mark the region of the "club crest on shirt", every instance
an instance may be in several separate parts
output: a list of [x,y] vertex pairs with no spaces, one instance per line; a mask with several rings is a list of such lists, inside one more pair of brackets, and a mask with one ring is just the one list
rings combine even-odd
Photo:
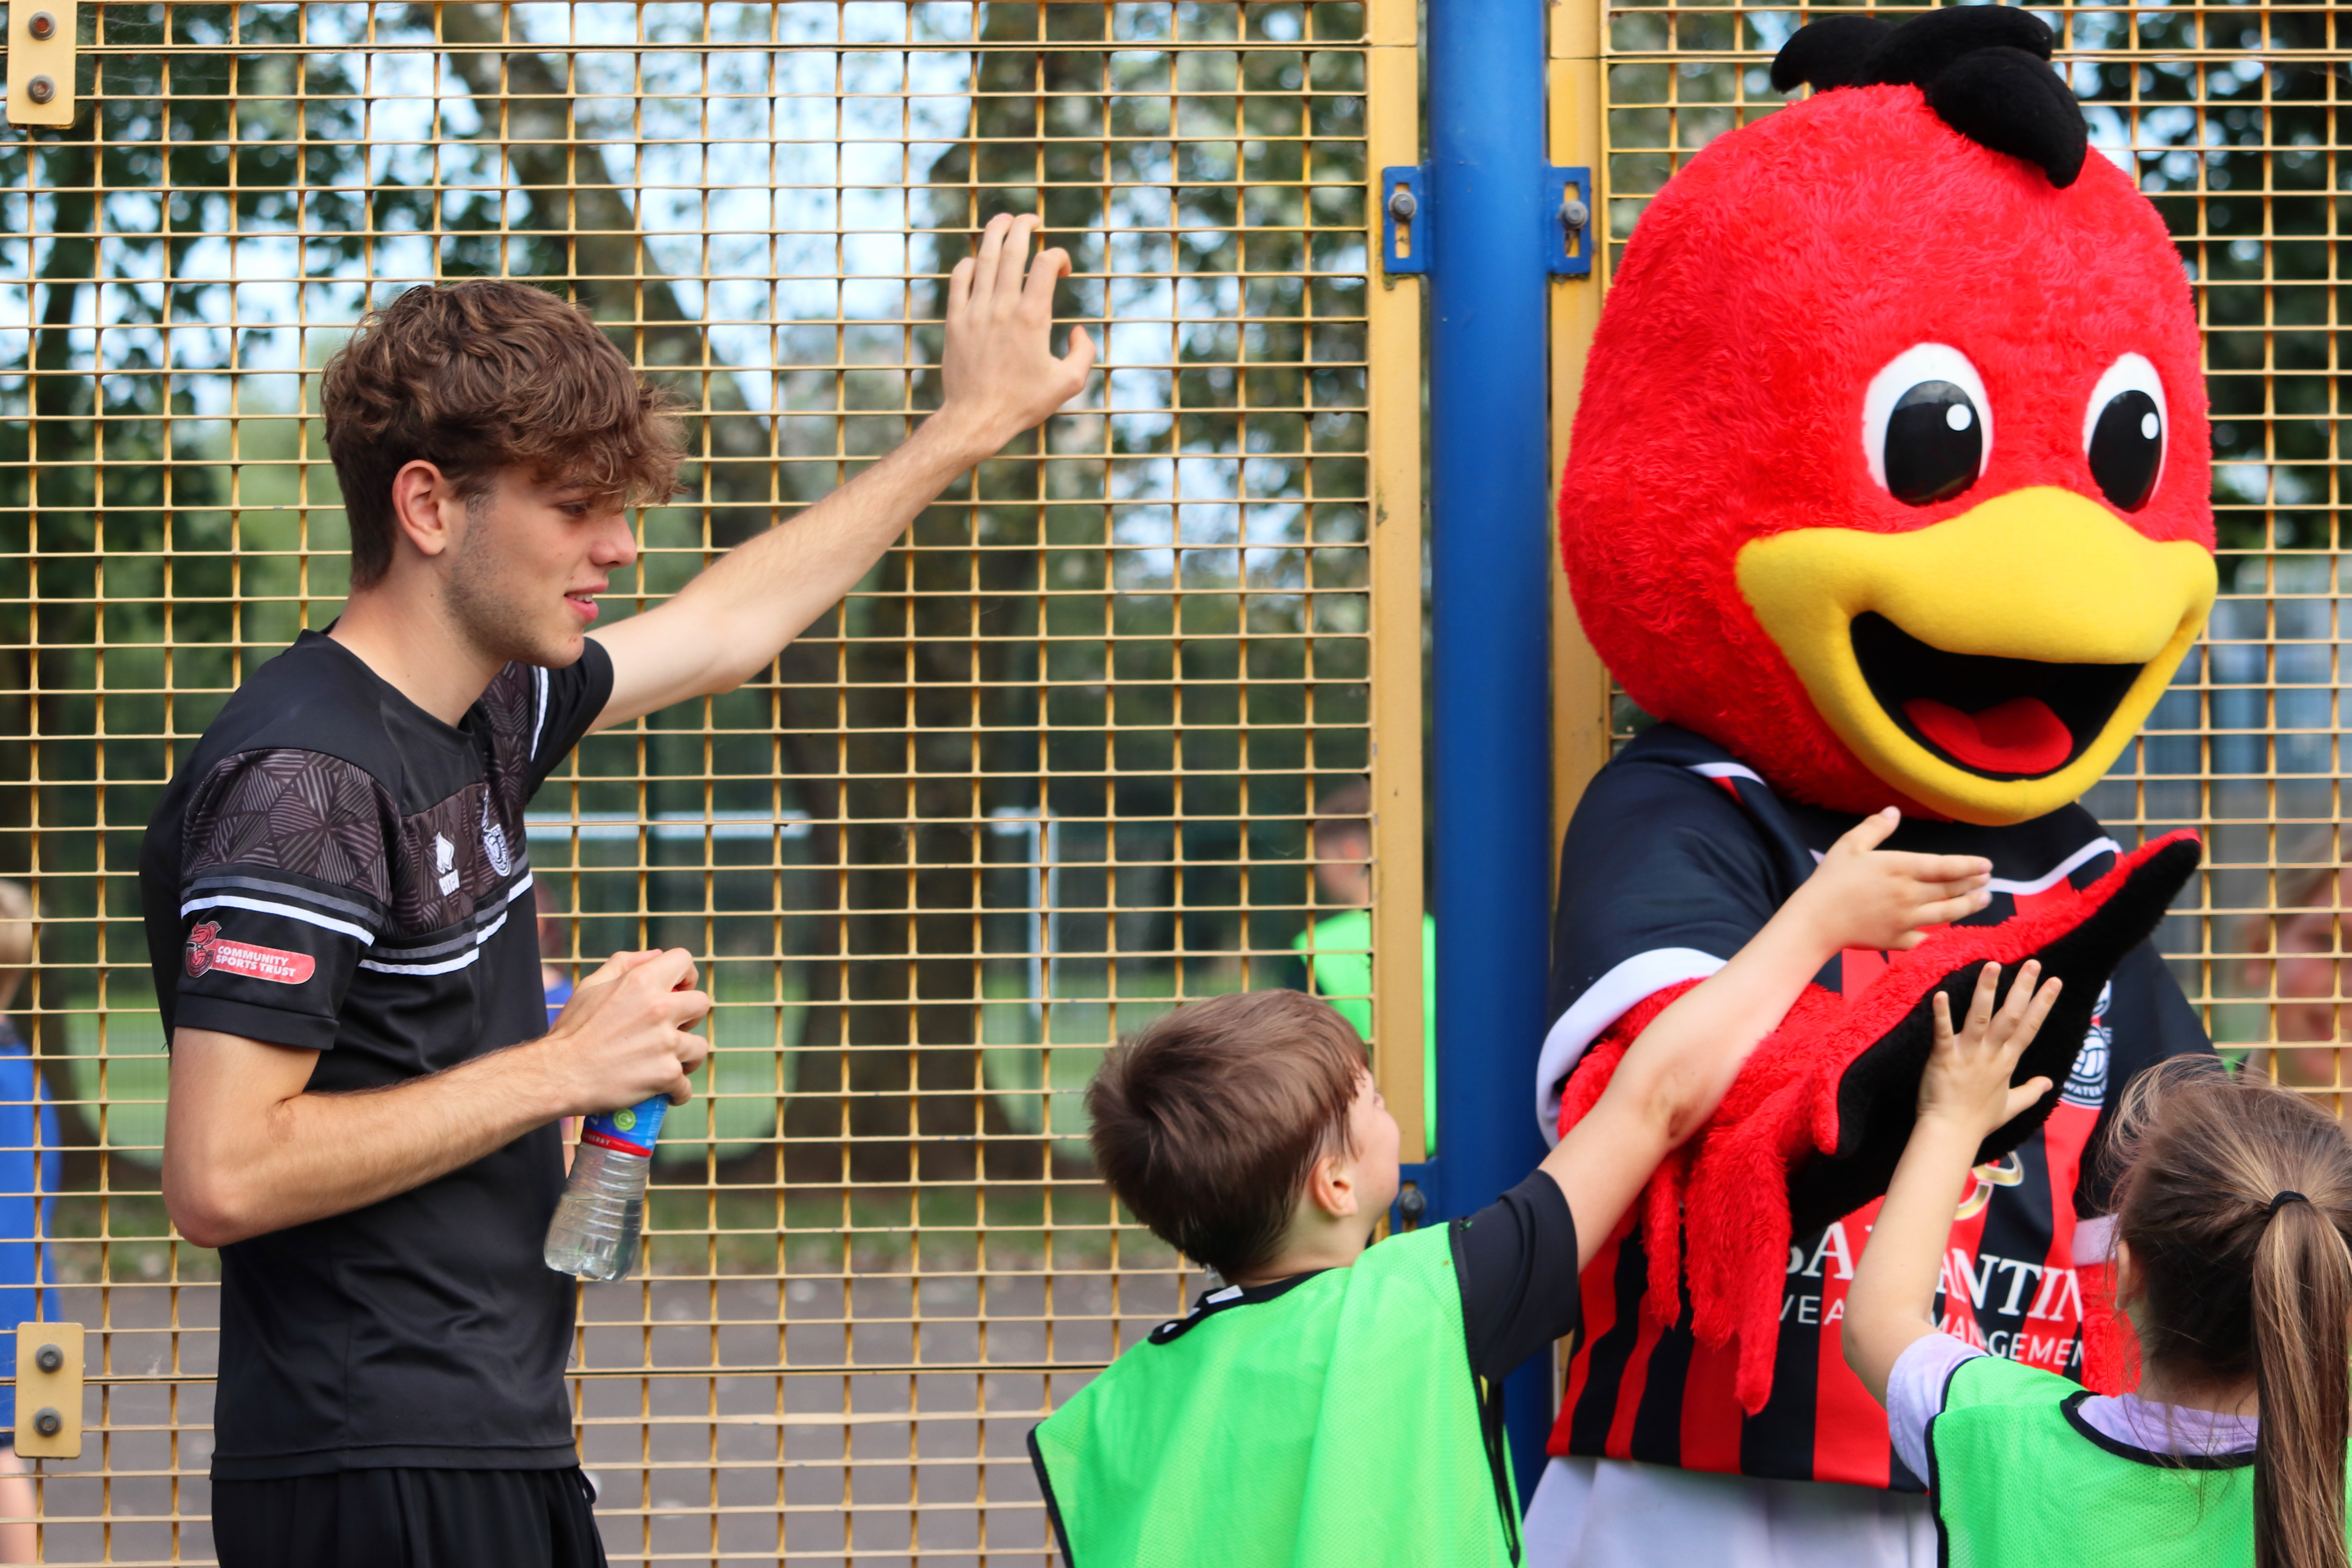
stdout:
[[2112,983],[2103,987],[2082,1047],[2060,1095],[2063,1103],[2095,1110],[2103,1106],[2107,1088],[2113,1030],[2105,1019],[2112,998]]
[[494,819],[489,803],[486,797],[483,808],[482,834],[485,852],[496,873],[502,877],[510,873],[512,862],[508,841],[502,825]]
[[213,965],[218,929],[217,922],[204,922],[196,925],[190,931],[185,946],[185,972],[192,977],[201,976],[209,971]]

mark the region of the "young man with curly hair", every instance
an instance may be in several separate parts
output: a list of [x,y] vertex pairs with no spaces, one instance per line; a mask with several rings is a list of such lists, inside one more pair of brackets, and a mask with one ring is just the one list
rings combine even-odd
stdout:
[[599,596],[638,556],[625,508],[667,498],[681,455],[676,421],[590,319],[540,287],[496,279],[412,289],[370,317],[326,370],[321,408],[352,530],[352,588],[343,615],[257,669],[183,758],[150,826],[140,868],[147,932],[172,1058],[163,1195],[183,1236],[223,1251],[222,1329],[213,1466],[215,1539],[226,1568],[561,1568],[604,1563],[562,1379],[572,1328],[572,1281],[545,1268],[541,1247],[563,1183],[559,1122],[665,1093],[681,1103],[707,1046],[690,1031],[710,1006],[684,950],[620,954],[583,983],[551,1029],[544,1014],[523,806],[584,734],[741,684],[845,593],[948,483],[1079,392],[1095,355],[1082,329],[1061,358],[1049,350],[1052,291],[1069,262],[1055,249],[1025,265],[1037,220],[996,218],[950,281],[941,406],[901,446],[817,506],[722,557],[663,604],[591,638]]

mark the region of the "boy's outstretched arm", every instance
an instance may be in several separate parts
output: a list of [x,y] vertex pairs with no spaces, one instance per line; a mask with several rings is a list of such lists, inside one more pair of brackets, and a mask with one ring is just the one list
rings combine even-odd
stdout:
[[1924,939],[1921,928],[1952,922],[1985,906],[1990,865],[1981,857],[1883,852],[1876,849],[1899,825],[1899,812],[1890,808],[1863,821],[1838,841],[1811,876],[1726,967],[1678,998],[1640,1033],[1592,1111],[1567,1133],[1540,1166],[1562,1187],[1574,1218],[1581,1268],[1600,1249],[1661,1159],[1711,1115],[1753,1049],[1774,1030],[1805,986],[1833,956],[1847,946],[1906,950]]
[[2021,970],[2006,1004],[1994,1011],[1999,965],[1983,966],[1965,1025],[1955,1033],[1946,996],[1938,991],[1933,1001],[1937,1041],[1919,1092],[1919,1114],[1847,1293],[1842,1343],[1845,1358],[1874,1398],[1885,1406],[1888,1379],[1898,1357],[1916,1341],[1937,1331],[1933,1307],[1956,1200],[1983,1139],[2049,1092],[2051,1081],[2042,1076],[2012,1088],[2009,1079],[2061,990],[2055,978],[2035,988],[2040,965],[2030,960]]

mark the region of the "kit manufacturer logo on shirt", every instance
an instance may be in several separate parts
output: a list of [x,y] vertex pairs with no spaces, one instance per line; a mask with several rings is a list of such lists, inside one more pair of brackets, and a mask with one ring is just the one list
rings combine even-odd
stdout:
[[455,869],[455,846],[446,835],[436,832],[435,836],[436,869],[439,874],[437,885],[441,894],[446,896],[453,893],[458,886],[461,879],[460,873]]
[[509,873],[512,864],[508,841],[501,824],[494,820],[489,802],[486,798],[483,808],[482,834],[486,853],[496,873],[502,877]]
[[312,956],[221,938],[218,923],[206,921],[192,927],[185,946],[185,970],[192,978],[214,970],[287,985],[299,985],[311,979],[316,968]]

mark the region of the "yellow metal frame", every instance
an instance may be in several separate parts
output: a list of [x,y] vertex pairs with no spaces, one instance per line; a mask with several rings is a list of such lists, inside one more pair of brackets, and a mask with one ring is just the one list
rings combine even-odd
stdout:
[[[1575,413],[1583,394],[1585,357],[1597,324],[1612,258],[1608,158],[1604,133],[1603,10],[1599,0],[1557,0],[1549,8],[1548,78],[1549,157],[1553,165],[1591,169],[1591,214],[1586,243],[1593,262],[1589,277],[1554,279],[1551,290],[1550,352],[1553,491],[1566,465]],[[1554,848],[1587,784],[1610,755],[1610,675],[1582,632],[1559,561],[1557,528],[1551,530]]]
[[[1376,1072],[1381,1090],[1401,1128],[1402,1159],[1423,1159],[1423,1098],[1434,1089],[1422,1081],[1423,879],[1422,292],[1418,276],[1382,277],[1367,291],[1371,361],[1371,442],[1373,477],[1372,634],[1376,661],[1373,749]],[[1376,258],[1381,248],[1381,168],[1420,162],[1416,0],[1371,0],[1370,7],[1368,251]]]

